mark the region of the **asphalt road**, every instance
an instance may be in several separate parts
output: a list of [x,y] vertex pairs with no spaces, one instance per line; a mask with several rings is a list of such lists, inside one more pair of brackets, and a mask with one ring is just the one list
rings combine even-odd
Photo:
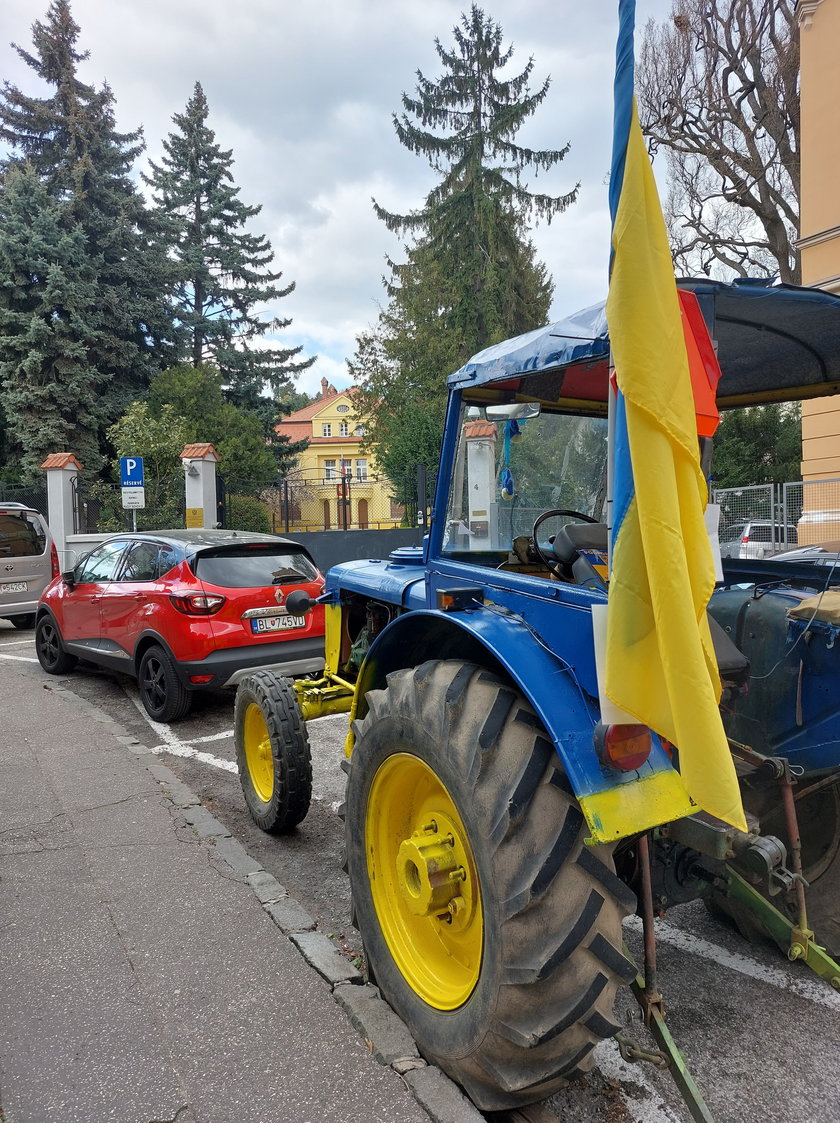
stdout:
[[[840,1073],[836,1062],[840,1038],[840,997],[801,965],[788,963],[775,948],[753,945],[709,917],[699,902],[673,910],[658,923],[660,980],[671,1030],[718,1123],[836,1123],[840,1118]],[[62,684],[106,711],[158,754],[244,846],[299,900],[349,957],[361,956],[361,939],[350,923],[349,887],[341,869],[343,828],[336,811],[343,798],[344,776],[340,766],[347,721],[342,717],[320,719],[308,725],[313,758],[314,797],[310,813],[293,836],[273,839],[254,826],[245,808],[236,771],[232,728],[233,696],[229,691],[201,697],[189,719],[170,727],[148,720],[130,680],[89,669],[68,674]],[[585,1082],[578,1082],[528,1116],[535,1123],[680,1123],[691,1119],[666,1071],[622,1060],[614,1043],[606,1041],[596,1052],[598,1068]],[[8,623],[0,620],[0,657],[47,681],[35,657],[33,633],[14,631]],[[640,1044],[653,1047],[639,1023],[637,1006],[628,992],[619,1000],[618,1019]],[[639,949],[639,924],[632,918],[627,924],[627,942],[634,952]]]

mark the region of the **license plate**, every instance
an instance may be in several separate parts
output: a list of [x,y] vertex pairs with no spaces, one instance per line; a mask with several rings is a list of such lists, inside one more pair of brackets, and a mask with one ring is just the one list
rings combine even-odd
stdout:
[[11,582],[9,583],[0,584],[0,594],[23,593],[28,591],[28,584],[25,582]]
[[256,618],[251,620],[252,633],[265,633],[305,627],[306,621],[304,616],[282,615]]

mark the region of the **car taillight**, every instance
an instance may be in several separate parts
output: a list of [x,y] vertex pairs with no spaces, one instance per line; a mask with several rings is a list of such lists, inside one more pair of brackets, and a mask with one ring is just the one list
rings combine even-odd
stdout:
[[746,546],[749,542],[749,535],[745,534],[742,538],[741,540],[741,544]]
[[52,578],[58,577],[60,573],[60,564],[57,549],[54,541],[51,545],[50,553],[51,573]]
[[170,600],[175,608],[186,615],[199,616],[206,616],[216,614],[226,602],[225,596],[202,593],[192,593],[183,595],[170,594]]
[[618,724],[606,726],[599,724],[596,728],[594,739],[597,753],[603,764],[624,771],[635,771],[644,765],[648,759],[652,748],[652,739],[650,730],[647,726],[630,724]]

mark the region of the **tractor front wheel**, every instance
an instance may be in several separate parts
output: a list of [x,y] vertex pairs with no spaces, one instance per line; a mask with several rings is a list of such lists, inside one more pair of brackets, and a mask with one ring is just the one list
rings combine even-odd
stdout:
[[346,811],[347,856],[355,913],[372,974],[387,1000],[409,1026],[423,1054],[461,1084],[481,1110],[500,1110],[542,1099],[592,1066],[594,1045],[617,1031],[612,1014],[616,988],[631,979],[634,969],[621,952],[621,918],[636,907],[633,893],[615,876],[611,847],[583,845],[588,830],[555,751],[528,702],[513,686],[477,665],[441,660],[390,675],[386,689],[367,694],[368,716],[354,727],[356,738],[348,779]]

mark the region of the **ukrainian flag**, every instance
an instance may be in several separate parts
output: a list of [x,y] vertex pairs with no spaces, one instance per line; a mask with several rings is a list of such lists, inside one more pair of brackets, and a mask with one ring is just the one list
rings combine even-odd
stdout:
[[655,181],[638,120],[633,90],[633,50],[634,0],[621,0],[615,91],[615,123],[611,180],[612,257],[607,317],[618,388],[614,469],[614,496],[606,662],[606,693],[616,704],[674,744],[679,749],[679,767],[686,790],[699,807],[743,830],[747,830],[736,774],[719,713],[720,682],[705,609],[714,586],[714,563],[703,519],[708,489],[700,467],[694,400],[673,267]]

